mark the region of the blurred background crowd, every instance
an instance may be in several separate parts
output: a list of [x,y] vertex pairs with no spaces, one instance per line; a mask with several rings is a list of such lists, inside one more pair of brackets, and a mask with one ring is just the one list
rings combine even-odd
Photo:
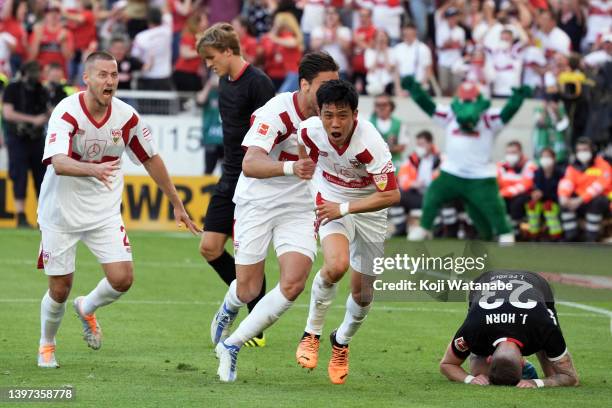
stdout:
[[[215,103],[217,78],[208,74],[195,49],[198,34],[217,21],[231,22],[239,33],[244,57],[269,75],[279,92],[298,90],[298,60],[309,50],[325,50],[337,60],[342,77],[353,82],[360,93],[375,97],[374,110],[370,118],[387,140],[394,157],[403,194],[402,206],[394,211],[396,233],[402,234],[417,221],[421,198],[443,158],[428,129],[407,129],[401,118],[394,115],[395,100],[409,96],[400,86],[400,78],[411,75],[434,97],[450,97],[464,80],[479,84],[482,94],[494,98],[509,97],[514,87],[529,85],[540,102],[533,120],[532,151],[524,151],[519,141],[510,143],[498,168],[498,183],[519,237],[526,239],[596,240],[605,237],[612,191],[610,176],[612,97],[612,0],[165,0],[0,0],[0,87],[27,78],[45,88],[50,106],[82,87],[83,60],[91,51],[105,48],[117,58],[120,74],[119,90],[194,92],[204,117],[203,142],[206,153],[206,172],[212,172],[221,154],[222,137]],[[439,234],[451,236],[469,236],[469,223],[458,204],[441,211]],[[22,94],[13,90],[3,95],[13,108]],[[579,150],[589,150],[591,157],[580,159]],[[572,208],[573,218],[564,215],[563,208]],[[138,108],[148,114],[147,108],[143,103]],[[406,143],[408,132],[414,143]],[[581,196],[583,201],[566,201]],[[36,116],[41,112],[23,112]]]

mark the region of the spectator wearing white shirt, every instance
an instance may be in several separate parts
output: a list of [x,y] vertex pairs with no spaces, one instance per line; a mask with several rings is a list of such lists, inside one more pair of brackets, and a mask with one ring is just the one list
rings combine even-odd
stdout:
[[303,13],[301,19],[301,28],[304,38],[305,44],[310,44],[310,35],[315,28],[323,25],[325,17],[325,8],[326,0],[303,0]]
[[584,57],[583,61],[587,67],[594,68],[599,68],[607,63],[610,63],[612,60],[612,32],[604,36],[602,40],[600,45],[592,52],[588,54]]
[[556,25],[556,21],[551,11],[549,10],[541,10],[537,20],[538,29],[535,33],[536,40],[540,43],[540,47],[544,50],[545,56],[549,59],[557,52],[561,53],[567,56],[571,53],[571,41],[568,35]]
[[132,56],[141,60],[144,64],[141,75],[138,81],[138,89],[149,90],[172,90],[172,84],[171,78],[172,70],[172,32],[171,17],[168,13],[162,16],[162,12],[158,8],[153,8],[148,11],[147,19],[149,28],[137,34],[134,40],[132,50]]
[[392,49],[389,47],[390,43],[390,39],[385,31],[379,29],[376,33],[373,46],[365,50],[365,65],[367,70],[366,81],[366,92],[370,95],[379,95],[383,93],[392,93],[394,78],[396,67],[396,63]]
[[515,42],[512,31],[508,29],[504,29],[501,33],[497,47],[493,49],[487,49],[488,56],[487,60],[494,74],[492,84],[492,93],[493,97],[509,97],[512,93],[512,88],[520,86],[522,67],[522,44],[519,40]]
[[612,26],[612,0],[588,0],[587,21],[587,33],[584,41],[585,43],[583,49],[588,50],[597,40],[598,36],[603,35],[611,30]]
[[460,79],[452,73],[452,67],[456,62],[462,58],[462,51],[465,45],[465,32],[463,28],[458,25],[460,13],[458,9],[454,7],[442,6],[436,13],[435,19],[436,25],[436,43],[438,58],[438,71],[440,86],[444,95],[449,96],[453,95],[454,91],[459,85]]
[[523,68],[522,85],[530,86],[534,91],[534,97],[538,98],[544,96],[546,87],[545,82],[545,76],[547,71],[549,71],[548,64],[543,49],[537,46],[534,36],[530,32],[528,39],[528,43],[523,52],[522,58],[523,62]]
[[310,47],[312,51],[324,51],[334,58],[339,67],[339,74],[342,79],[348,78],[349,64],[349,56],[351,52],[352,38],[351,29],[341,25],[339,13],[334,7],[327,7],[325,13],[325,21],[323,26],[319,26],[314,29],[311,34]]
[[424,89],[428,89],[430,80],[433,74],[431,49],[417,38],[417,29],[415,24],[411,23],[407,23],[402,29],[402,33],[403,41],[393,47],[394,57],[397,65],[396,86],[396,94],[401,95],[407,92],[400,87],[400,78],[407,76],[414,76],[416,81],[420,83]]
[[372,17],[374,26],[379,30],[385,30],[390,38],[391,45],[397,44],[400,40],[401,17],[404,13],[404,10],[399,0],[371,0],[363,1],[364,0],[358,2],[360,6],[370,8],[372,11]]

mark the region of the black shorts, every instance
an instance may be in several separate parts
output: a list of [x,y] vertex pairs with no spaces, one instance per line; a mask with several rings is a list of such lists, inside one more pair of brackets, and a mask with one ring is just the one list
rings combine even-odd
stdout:
[[232,200],[237,181],[238,180],[228,179],[222,176],[214,191],[210,201],[204,221],[204,231],[216,232],[225,234],[231,237],[233,234],[234,213],[235,205]]

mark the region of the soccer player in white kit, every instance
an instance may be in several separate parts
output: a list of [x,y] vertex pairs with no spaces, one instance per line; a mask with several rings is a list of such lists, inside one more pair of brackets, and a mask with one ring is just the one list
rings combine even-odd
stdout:
[[348,81],[328,81],[321,86],[317,94],[320,115],[301,123],[298,131],[301,154],[306,154],[317,163],[313,182],[317,189],[317,219],[320,223],[319,234],[323,250],[324,264],[314,279],[312,287],[309,314],[304,334],[296,352],[297,361],[304,368],[315,368],[318,361],[319,340],[326,314],[336,294],[337,284],[347,271],[350,264],[353,271],[351,278],[351,291],[346,302],[346,314],[340,327],[331,333],[332,354],[328,367],[328,374],[334,384],[344,384],[348,374],[348,344],[366,317],[372,303],[374,274],[371,268],[374,257],[382,256],[387,224],[387,208],[399,202],[400,196],[388,147],[380,134],[370,122],[357,120],[358,96],[353,86]]
[[56,106],[49,121],[43,158],[44,163],[49,164],[42,184],[38,209],[38,220],[42,236],[38,267],[48,275],[49,287],[41,302],[41,333],[38,366],[48,368],[59,368],[55,355],[55,337],[62,319],[72,284],[78,240],[82,241],[98,259],[106,275],[89,295],[77,297],[73,304],[76,312],[83,325],[84,339],[93,350],[101,348],[102,332],[94,313],[96,309],[114,302],[130,288],[133,280],[132,252],[120,212],[123,183],[121,168],[121,157],[124,152],[137,164],[142,164],[173,205],[177,224],[184,223],[193,234],[200,232],[189,217],[168,174],[162,159],[156,152],[150,132],[132,107],[113,97],[118,85],[117,63],[113,56],[105,52],[94,52],[86,58],[83,79],[87,86],[86,91],[67,97]]
[[[235,193],[234,253],[236,264],[236,280],[232,282],[222,304],[211,324],[211,339],[216,348],[216,354],[220,361],[217,373],[222,382],[231,382],[236,380],[237,353],[245,342],[271,325],[291,306],[303,289],[317,251],[314,226],[314,209],[309,182],[314,172],[315,166],[311,158],[298,158],[297,129],[301,121],[317,114],[316,93],[321,83],[338,78],[338,66],[331,56],[325,53],[318,52],[305,55],[299,66],[300,91],[293,93],[280,93],[254,112],[252,125],[241,144],[247,148]],[[241,307],[255,298],[260,291],[264,276],[265,260],[270,242],[274,245],[280,268],[280,282],[262,298],[234,332],[228,338],[229,330]]]

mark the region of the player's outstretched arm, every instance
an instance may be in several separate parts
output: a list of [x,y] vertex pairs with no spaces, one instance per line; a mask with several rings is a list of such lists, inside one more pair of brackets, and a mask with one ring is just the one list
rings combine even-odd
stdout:
[[[551,361],[546,357],[545,353],[542,351],[537,353],[543,371],[546,377],[542,379],[544,387],[569,386],[575,386],[579,385],[579,380],[571,356],[568,351],[561,359],[555,361]],[[539,385],[533,380],[521,380],[517,386],[521,388],[534,388]]]
[[101,163],[91,163],[81,162],[73,159],[64,154],[56,154],[51,159],[51,163],[57,175],[77,177],[94,177],[100,181],[110,190],[113,176],[120,168],[120,159],[109,162]]
[[435,103],[429,95],[424,91],[420,85],[413,76],[407,76],[402,78],[401,83],[402,88],[403,88],[410,92],[410,96],[414,101],[428,116],[432,117],[435,113],[436,107]]
[[196,226],[187,213],[174,185],[171,180],[164,163],[162,159],[159,155],[154,155],[142,164],[153,179],[163,192],[169,199],[174,209],[174,216],[178,226],[180,226],[182,222],[195,236],[203,231]]
[[296,161],[284,161],[286,162],[277,161],[270,157],[264,149],[256,146],[251,146],[248,149],[243,160],[242,167],[244,175],[248,177],[262,179],[275,177],[290,176],[294,175],[302,179],[307,180],[311,179],[315,169],[315,163],[309,158],[303,158]]
[[488,377],[483,375],[479,375],[475,377],[468,374],[462,367],[462,365],[465,360],[455,356],[450,343],[440,364],[440,372],[451,381],[460,382],[476,385],[488,385],[489,383]]

